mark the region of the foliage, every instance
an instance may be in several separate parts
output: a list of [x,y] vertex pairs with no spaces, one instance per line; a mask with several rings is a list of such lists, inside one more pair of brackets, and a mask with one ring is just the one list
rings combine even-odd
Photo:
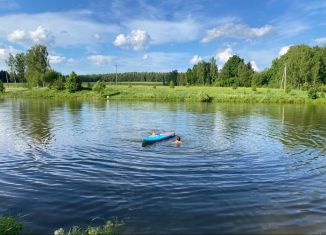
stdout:
[[197,96],[198,97],[198,101],[201,102],[211,102],[212,98],[208,95],[202,91],[200,91]]
[[47,69],[45,73],[43,79],[45,83],[46,84],[47,84],[51,87],[53,83],[61,77],[63,76],[58,72],[52,69]]
[[169,84],[170,89],[171,88],[174,88],[174,82],[171,80]]
[[8,58],[6,61],[6,63],[9,69],[10,78],[13,78],[13,80],[16,84],[16,80],[15,76],[16,78],[15,69],[15,58],[10,52]]
[[15,70],[18,83],[19,82],[24,82],[26,81],[25,76],[25,72],[26,68],[25,63],[25,54],[23,53],[17,53],[15,56],[15,63],[14,61]]
[[0,91],[1,93],[5,92],[5,88],[3,83],[0,79]]
[[113,222],[111,221],[107,221],[106,225],[95,227],[89,227],[85,229],[83,229],[77,226],[74,226],[71,228],[66,232],[63,228],[58,229],[53,233],[56,235],[117,235],[122,234],[124,225],[122,221],[120,224],[117,220]]
[[286,92],[287,94],[291,92],[292,90],[292,89],[291,85],[287,85],[289,86],[286,86],[285,90],[285,94]]
[[92,90],[98,93],[100,93],[104,91],[106,86],[104,82],[100,81],[98,81],[93,85]]
[[9,216],[10,217],[1,216],[0,214],[0,234],[3,235],[19,235],[21,232],[23,228],[23,226],[22,224],[17,222],[17,218]]
[[308,91],[308,97],[312,99],[317,99],[318,97],[317,90],[316,89],[312,87],[312,89],[311,87]]
[[81,90],[81,82],[79,78],[76,73],[72,71],[69,75],[67,79],[66,80],[65,86],[68,91],[71,92],[75,92]]
[[252,87],[252,91],[257,91],[256,85],[253,84]]
[[46,47],[42,45],[38,44],[28,50],[25,57],[26,73],[26,78],[28,83],[32,86],[45,86],[44,75],[48,68],[49,68],[48,57],[48,52]]
[[59,90],[64,90],[65,88],[65,81],[63,76],[60,76],[51,84],[50,88],[52,89]]

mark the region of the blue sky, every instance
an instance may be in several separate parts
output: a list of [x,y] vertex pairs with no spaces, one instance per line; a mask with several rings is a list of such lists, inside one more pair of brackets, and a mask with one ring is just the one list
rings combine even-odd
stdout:
[[236,0],[159,0],[118,0],[106,1],[66,0],[46,1],[36,0],[22,1],[0,0],[0,69],[6,69],[5,60],[10,53],[24,52],[35,43],[41,43],[47,45],[51,67],[66,74],[73,70],[80,74],[110,73],[115,71],[115,63],[118,63],[118,72],[141,71],[169,71],[176,69],[183,71],[200,61],[215,57],[220,69],[230,56],[236,54],[253,64],[258,71],[270,66],[273,59],[286,52],[288,47],[295,44],[326,45],[326,1],[274,0],[254,0],[250,1]]

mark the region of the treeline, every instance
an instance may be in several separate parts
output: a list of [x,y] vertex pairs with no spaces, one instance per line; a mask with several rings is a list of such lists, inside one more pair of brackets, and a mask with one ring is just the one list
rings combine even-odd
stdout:
[[62,75],[61,73],[51,69],[48,58],[48,54],[47,47],[43,45],[38,44],[28,49],[26,53],[17,53],[15,56],[10,53],[6,62],[8,67],[8,71],[0,71],[0,83],[7,82],[26,82],[31,87],[40,87],[38,86],[46,87],[46,86],[54,89],[61,90],[66,89],[71,92],[77,91],[82,89],[81,82],[79,78],[76,73],[72,72],[67,76]]
[[[312,47],[305,45],[290,46],[287,53],[278,58],[274,59],[271,67],[260,72],[255,72],[250,62],[245,61],[237,55],[231,56],[221,69],[218,68],[214,57],[207,61],[202,61],[189,68],[185,73],[181,73],[176,70],[169,72],[136,72],[81,75],[77,76],[77,81],[88,82],[94,82],[98,81],[109,82],[147,82],[161,82],[165,85],[195,85],[236,87],[240,86],[245,87],[255,86],[256,87],[280,87],[281,82],[286,67],[286,83],[288,87],[295,88],[302,88],[317,87],[326,83],[326,47]],[[47,47],[40,45],[35,45],[25,53],[19,53],[14,56],[10,53],[7,62],[8,67],[8,71],[0,71],[0,80],[4,82],[26,82],[31,86],[53,86],[57,83],[62,85],[68,78],[60,73],[53,70],[49,65]]]

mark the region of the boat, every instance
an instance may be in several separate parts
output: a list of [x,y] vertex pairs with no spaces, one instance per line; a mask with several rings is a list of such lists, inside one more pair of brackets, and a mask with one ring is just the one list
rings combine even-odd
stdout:
[[171,138],[175,136],[175,132],[163,132],[155,135],[151,135],[147,137],[146,136],[143,140],[143,146],[145,146],[145,145],[153,143],[164,140]]

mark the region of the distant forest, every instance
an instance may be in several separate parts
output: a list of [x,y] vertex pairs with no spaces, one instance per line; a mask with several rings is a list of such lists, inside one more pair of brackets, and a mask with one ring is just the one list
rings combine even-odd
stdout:
[[[312,47],[305,45],[298,45],[290,47],[286,54],[274,59],[270,68],[260,72],[254,71],[250,62],[246,63],[243,59],[236,55],[229,58],[222,68],[217,67],[215,58],[212,57],[209,61],[202,61],[196,64],[185,72],[179,72],[176,70],[169,72],[139,72],[117,73],[117,82],[162,82],[163,85],[173,84],[174,85],[194,85],[217,86],[235,86],[248,87],[252,86],[261,87],[280,87],[281,81],[284,71],[285,65],[287,68],[287,85],[293,88],[299,88],[311,86],[317,86],[326,84],[326,47]],[[4,71],[0,71],[0,80],[4,82],[26,82],[44,86],[47,82],[48,76],[42,77],[42,72],[45,76],[47,71],[52,70],[46,61],[47,55],[46,47],[39,45],[43,49],[42,60],[33,57],[31,52],[35,47],[31,48],[26,54],[20,53],[15,56],[11,55],[7,62],[8,66],[8,72]],[[106,82],[116,82],[116,73],[109,74],[100,74],[78,75],[79,79],[83,82],[95,82],[99,80]],[[34,61],[42,65],[43,70],[38,71]],[[35,81],[35,75],[37,75],[37,79]],[[60,75],[64,78],[67,76]]]

